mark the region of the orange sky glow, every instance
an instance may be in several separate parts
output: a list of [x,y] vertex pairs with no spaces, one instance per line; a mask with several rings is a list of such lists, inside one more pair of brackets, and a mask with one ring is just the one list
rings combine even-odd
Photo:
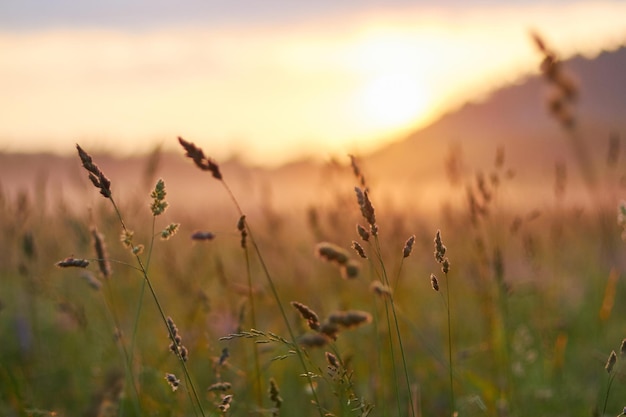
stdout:
[[272,165],[303,156],[324,157],[371,151],[429,122],[466,101],[484,95],[488,91],[536,71],[539,57],[530,41],[529,30],[537,30],[565,57],[579,52],[591,57],[603,48],[610,49],[626,43],[626,2],[582,2],[549,7],[523,6],[456,11],[431,9],[331,18],[295,25],[204,28],[196,26],[170,27],[132,32],[84,28],[12,32],[0,31],[0,152],[49,151],[60,153],[72,152],[76,141],[92,149],[128,154],[151,150],[157,143],[173,149],[179,135],[202,146],[208,154],[221,159],[235,154],[253,163]]

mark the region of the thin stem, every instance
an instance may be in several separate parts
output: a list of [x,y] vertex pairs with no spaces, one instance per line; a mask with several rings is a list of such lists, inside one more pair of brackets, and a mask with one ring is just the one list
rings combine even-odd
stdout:
[[106,291],[108,292],[108,296],[102,293],[105,310],[108,312],[117,332],[116,336],[119,337],[119,342],[120,348],[124,357],[124,361],[126,366],[126,370],[136,397],[135,407],[137,412],[141,415],[140,410],[141,409],[139,392],[134,379],[132,369],[132,356],[130,356],[126,347],[125,341],[116,312],[111,301],[115,299],[112,294],[112,290],[108,278],[105,282]]
[[[415,417],[415,409],[411,392],[410,380],[406,360],[400,329],[395,307],[393,295],[389,295],[389,300],[394,320],[395,328],[397,336],[401,354],[407,389],[411,411],[411,415]],[[380,263],[383,275],[385,281],[384,284],[390,286],[388,277],[382,257],[378,235],[376,235],[375,238],[376,250],[375,252]],[[385,304],[387,307],[387,300],[385,300]],[[395,369],[395,359],[394,361],[394,371]],[[389,332],[391,332],[391,328],[389,328]]]
[[[168,331],[171,340],[175,340],[175,336],[167,322],[167,318],[162,307],[155,290],[149,278],[146,267],[138,254],[134,254],[144,279],[144,281],[147,285],[164,324]],[[198,394],[185,362],[178,350],[176,353],[182,366],[186,381],[191,388],[190,396],[192,395],[202,416],[206,417]],[[124,222],[119,209],[113,198],[109,197],[120,222],[124,232],[128,234],[128,230]],[[194,406],[194,412],[197,416],[197,411]]]
[[607,390],[605,396],[603,410],[601,414],[601,416],[604,416],[605,415],[609,397],[611,386],[615,377],[616,373],[613,373],[609,378],[609,382],[607,388]]
[[453,383],[453,373],[452,350],[452,344],[451,321],[450,292],[448,275],[446,272],[445,276],[446,286],[446,296],[447,300],[446,304],[447,316],[448,343],[448,349],[449,371],[450,393],[450,403],[451,411],[450,416],[454,415],[455,409],[455,399]]
[[[255,305],[252,286],[252,279],[250,267],[250,260],[248,248],[245,245],[244,249],[248,287],[248,297],[250,305],[251,322],[252,328],[256,329],[257,327],[256,320]],[[261,374],[259,357],[257,345],[253,343],[253,351],[255,371],[255,392],[258,406],[261,407],[262,405],[261,378]]]
[[[296,352],[308,382],[316,405],[319,413],[320,417],[324,417],[324,413],[320,404],[312,377],[307,368],[302,351],[297,343],[295,335],[288,319],[279,295],[268,268],[261,253],[255,238],[248,222],[244,220],[246,229],[248,232],[250,239],[258,258],[265,276],[274,298],[279,308],[282,317],[291,339],[295,347]],[[243,216],[244,214],[237,200],[231,190],[223,179],[220,181],[228,193],[240,216]]]

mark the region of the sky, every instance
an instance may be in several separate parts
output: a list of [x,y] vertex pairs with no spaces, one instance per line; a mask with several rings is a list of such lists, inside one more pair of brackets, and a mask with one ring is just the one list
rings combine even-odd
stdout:
[[77,142],[89,150],[126,154],[149,152],[158,144],[175,149],[177,135],[203,146],[206,153],[220,159],[235,155],[255,164],[274,165],[307,155],[318,158],[373,151],[417,128],[423,127],[469,100],[481,99],[491,90],[537,72],[540,57],[530,40],[529,31],[536,30],[564,58],[580,53],[591,58],[603,49],[613,49],[626,43],[626,1],[409,1],[395,0],[383,2],[357,0],[301,2],[282,0],[251,1],[184,0],[176,2],[157,0],[82,0],[24,0],[0,2],[0,152],[73,152]]

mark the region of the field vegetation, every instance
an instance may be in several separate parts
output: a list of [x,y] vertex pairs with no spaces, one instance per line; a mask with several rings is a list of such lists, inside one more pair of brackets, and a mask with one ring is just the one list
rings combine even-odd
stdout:
[[[568,82],[556,55],[536,37],[544,61],[544,74],[555,90],[550,108],[575,156],[569,166],[557,164],[553,175],[542,179],[554,190],[548,200],[517,207],[507,202],[515,175],[508,167],[507,147],[494,147],[491,165],[477,167],[473,175],[459,175],[451,158],[442,194],[461,186],[464,198],[444,205],[436,214],[385,200],[387,193],[359,158],[351,156],[336,164],[322,196],[308,206],[244,205],[246,188],[232,182],[218,164],[188,138],[179,138],[180,153],[206,184],[193,192],[227,203],[215,206],[191,194],[175,203],[168,201],[168,177],[158,178],[159,153],[144,168],[145,190],[118,198],[113,174],[101,169],[97,156],[78,146],[75,162],[86,185],[82,190],[85,199],[47,201],[44,187],[33,186],[33,193],[0,194],[0,416],[452,416],[617,416],[626,410],[626,351],[624,263],[626,210],[620,203],[620,141],[617,135],[601,142],[605,159],[594,159],[578,131],[572,107],[577,88]],[[585,201],[569,202],[568,168],[581,174]],[[430,198],[417,188],[409,200]]]

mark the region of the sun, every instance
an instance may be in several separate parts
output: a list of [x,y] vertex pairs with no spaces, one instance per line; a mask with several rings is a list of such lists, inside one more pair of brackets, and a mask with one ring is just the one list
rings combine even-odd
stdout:
[[414,75],[400,72],[392,71],[375,76],[364,84],[361,100],[362,108],[365,118],[372,127],[379,129],[402,129],[418,121],[427,112],[430,102],[427,89]]
[[360,78],[360,87],[357,97],[360,123],[376,133],[394,133],[419,124],[426,120],[432,111],[433,99],[429,86],[432,79],[425,61],[432,50],[431,38],[408,31],[386,27],[374,27],[361,35],[355,42],[349,55],[349,61],[354,72]]

